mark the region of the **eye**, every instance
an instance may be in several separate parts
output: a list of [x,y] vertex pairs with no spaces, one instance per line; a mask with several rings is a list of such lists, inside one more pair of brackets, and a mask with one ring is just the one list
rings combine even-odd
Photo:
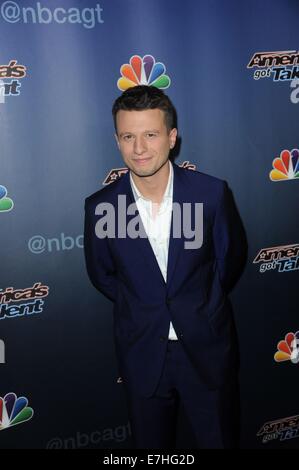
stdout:
[[152,138],[156,137],[158,135],[155,133],[147,133],[147,137],[151,139]]
[[133,136],[130,134],[125,135],[123,136],[123,140],[128,142],[128,141],[132,140]]

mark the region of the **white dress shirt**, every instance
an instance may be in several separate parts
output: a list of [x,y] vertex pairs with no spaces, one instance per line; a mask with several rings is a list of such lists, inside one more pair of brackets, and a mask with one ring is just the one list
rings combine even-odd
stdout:
[[[155,204],[151,200],[144,197],[137,188],[133,180],[131,172],[130,173],[130,182],[137,207],[146,233],[159,266],[165,282],[167,278],[167,267],[170,229],[172,212],[173,192],[173,168],[171,163],[169,160],[169,176],[167,186],[163,196],[162,202],[159,206],[158,211],[154,208]],[[176,340],[178,339],[171,321],[168,338],[172,340]]]

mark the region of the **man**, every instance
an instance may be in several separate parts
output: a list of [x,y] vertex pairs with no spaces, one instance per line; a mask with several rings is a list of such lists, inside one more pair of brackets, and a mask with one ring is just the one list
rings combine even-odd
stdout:
[[[117,144],[129,171],[116,181],[86,199],[85,238],[85,254],[88,273],[93,285],[114,303],[114,334],[120,374],[127,398],[133,437],[137,448],[170,448],[175,446],[175,432],[178,407],[181,402],[192,426],[198,448],[231,448],[237,446],[238,409],[236,340],[230,303],[227,297],[239,276],[245,259],[245,239],[242,225],[226,183],[218,179],[199,172],[181,168],[169,160],[169,155],[176,143],[175,110],[169,98],[158,88],[146,86],[137,86],[126,91],[114,102],[113,111]],[[190,231],[184,229],[192,223],[194,240],[190,242]]]

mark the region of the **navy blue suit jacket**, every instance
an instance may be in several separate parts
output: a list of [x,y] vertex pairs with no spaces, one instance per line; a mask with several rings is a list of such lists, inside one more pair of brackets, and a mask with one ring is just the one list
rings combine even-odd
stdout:
[[[101,216],[94,214],[99,203],[108,202],[117,208],[118,195],[126,195],[127,204],[135,203],[130,183],[129,172],[111,184],[87,198],[85,204],[85,237],[84,242],[87,271],[94,286],[114,303],[114,336],[120,374],[128,387],[144,396],[150,396],[156,388],[162,369],[166,351],[170,321],[203,382],[210,388],[218,388],[227,380],[235,375],[237,363],[236,340],[231,305],[227,296],[238,278],[244,263],[246,248],[244,231],[230,191],[224,181],[196,171],[185,169],[173,164],[174,171],[173,202],[181,203],[203,203],[203,245],[195,250],[184,248],[185,237],[175,238],[170,230],[167,279],[165,283],[148,238],[97,238],[94,227]],[[127,215],[127,224],[139,211],[132,215]]]

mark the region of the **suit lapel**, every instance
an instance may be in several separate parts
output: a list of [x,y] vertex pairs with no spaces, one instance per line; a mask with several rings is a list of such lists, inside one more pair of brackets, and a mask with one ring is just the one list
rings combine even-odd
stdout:
[[[134,244],[133,252],[138,256],[142,256],[151,272],[160,277],[162,283],[169,288],[170,283],[173,275],[179,254],[183,247],[183,234],[178,238],[174,237],[173,229],[174,219],[173,221],[174,212],[172,212],[171,223],[169,238],[168,260],[167,269],[167,284],[165,282],[148,237],[143,238],[139,237],[133,239],[128,238],[128,242]],[[173,163],[173,202],[181,204],[184,199],[184,190],[179,167]],[[129,171],[122,177],[123,182],[120,193],[126,195],[126,209],[131,204],[135,204],[135,201],[130,182],[130,176]],[[136,210],[134,215],[128,215],[128,210],[126,218],[128,227],[129,222],[137,216],[141,229],[145,234],[145,231],[140,214],[136,205]]]
[[[151,246],[150,242],[147,236],[144,238],[138,236],[137,238],[133,239],[127,237],[128,243],[132,244],[132,251],[135,256],[142,257],[149,268],[149,272],[154,272],[156,276],[159,276],[162,283],[165,285],[165,282],[156,258]],[[127,227],[130,222],[137,217],[141,228],[141,232],[146,233],[140,214],[136,204],[136,211],[133,215],[128,214],[128,206],[135,203],[135,199],[133,193],[130,182],[130,176],[129,171],[122,177],[123,183],[121,194],[126,194],[127,216],[126,214]]]
[[[167,286],[169,290],[169,288],[171,281],[179,255],[183,248],[183,231],[180,237],[174,237],[175,234],[173,229],[174,223],[174,218],[175,210],[172,211],[171,225],[169,237],[168,261],[167,268]],[[173,177],[173,203],[180,204],[181,210],[182,208],[181,204],[184,200],[184,193],[183,182],[181,181],[181,177],[180,168],[173,162],[174,179]],[[179,224],[182,232],[182,224],[179,220]]]

